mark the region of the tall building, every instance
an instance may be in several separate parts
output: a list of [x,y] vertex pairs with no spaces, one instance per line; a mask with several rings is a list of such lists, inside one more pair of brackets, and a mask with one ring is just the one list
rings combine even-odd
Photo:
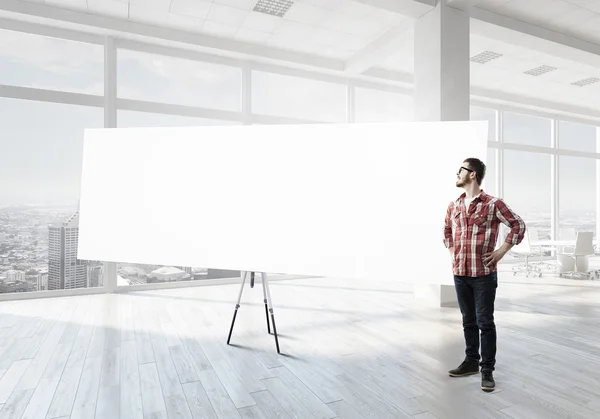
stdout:
[[48,272],[40,272],[37,276],[37,290],[40,291],[44,291],[48,289],[48,280],[49,276]]
[[59,225],[49,226],[49,243],[48,290],[83,288],[87,287],[87,265],[85,261],[81,261],[77,259],[78,234],[79,228],[79,214],[77,211],[65,222]]
[[7,282],[24,282],[26,278],[26,273],[21,271],[15,270],[10,270],[6,272],[7,280]]
[[89,265],[87,268],[87,280],[88,282],[87,287],[90,288],[99,287],[103,286],[103,265]]

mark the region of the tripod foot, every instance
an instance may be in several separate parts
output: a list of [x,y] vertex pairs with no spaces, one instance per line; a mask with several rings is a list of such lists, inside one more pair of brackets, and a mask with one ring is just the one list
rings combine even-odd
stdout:
[[273,329],[277,351],[277,353],[280,353],[280,349],[279,345],[277,332],[276,329],[275,320],[273,311],[271,309],[271,320],[273,325]]
[[238,305],[236,305],[230,329],[227,341],[228,346],[230,344],[230,340],[232,335],[232,333],[238,310],[240,306]]

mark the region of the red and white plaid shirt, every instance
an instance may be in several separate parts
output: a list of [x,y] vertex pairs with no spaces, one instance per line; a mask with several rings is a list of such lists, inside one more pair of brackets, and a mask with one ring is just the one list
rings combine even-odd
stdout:
[[455,201],[451,202],[448,207],[445,219],[444,234],[444,243],[447,248],[454,248],[453,265],[453,274],[459,276],[477,277],[488,275],[498,268],[494,265],[488,267],[483,264],[483,255],[494,251],[498,240],[499,224],[502,223],[511,228],[505,239],[506,243],[516,245],[520,243],[524,237],[526,229],[524,221],[505,204],[503,200],[489,195],[482,191],[472,200],[468,213],[464,202],[465,192]]

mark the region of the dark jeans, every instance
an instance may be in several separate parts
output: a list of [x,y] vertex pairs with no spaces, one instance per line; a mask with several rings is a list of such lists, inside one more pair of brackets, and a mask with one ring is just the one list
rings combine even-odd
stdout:
[[[462,316],[467,360],[475,364],[479,363],[482,371],[495,371],[496,342],[497,338],[494,320],[494,307],[497,285],[497,273],[493,272],[489,275],[478,277],[454,276],[455,286],[458,301]],[[479,353],[480,341],[479,333],[481,330],[481,358]]]

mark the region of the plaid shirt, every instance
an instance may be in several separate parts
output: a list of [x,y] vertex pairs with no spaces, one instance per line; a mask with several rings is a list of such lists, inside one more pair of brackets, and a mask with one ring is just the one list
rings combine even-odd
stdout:
[[494,251],[498,238],[499,223],[503,223],[511,229],[504,242],[515,245],[520,243],[524,237],[526,227],[521,217],[516,214],[500,199],[489,195],[482,191],[472,200],[468,213],[464,204],[465,192],[455,201],[451,202],[448,207],[445,219],[444,232],[444,243],[447,248],[454,247],[453,264],[453,275],[475,277],[484,276],[496,271],[497,267],[493,265],[488,267],[483,264],[483,255]]

